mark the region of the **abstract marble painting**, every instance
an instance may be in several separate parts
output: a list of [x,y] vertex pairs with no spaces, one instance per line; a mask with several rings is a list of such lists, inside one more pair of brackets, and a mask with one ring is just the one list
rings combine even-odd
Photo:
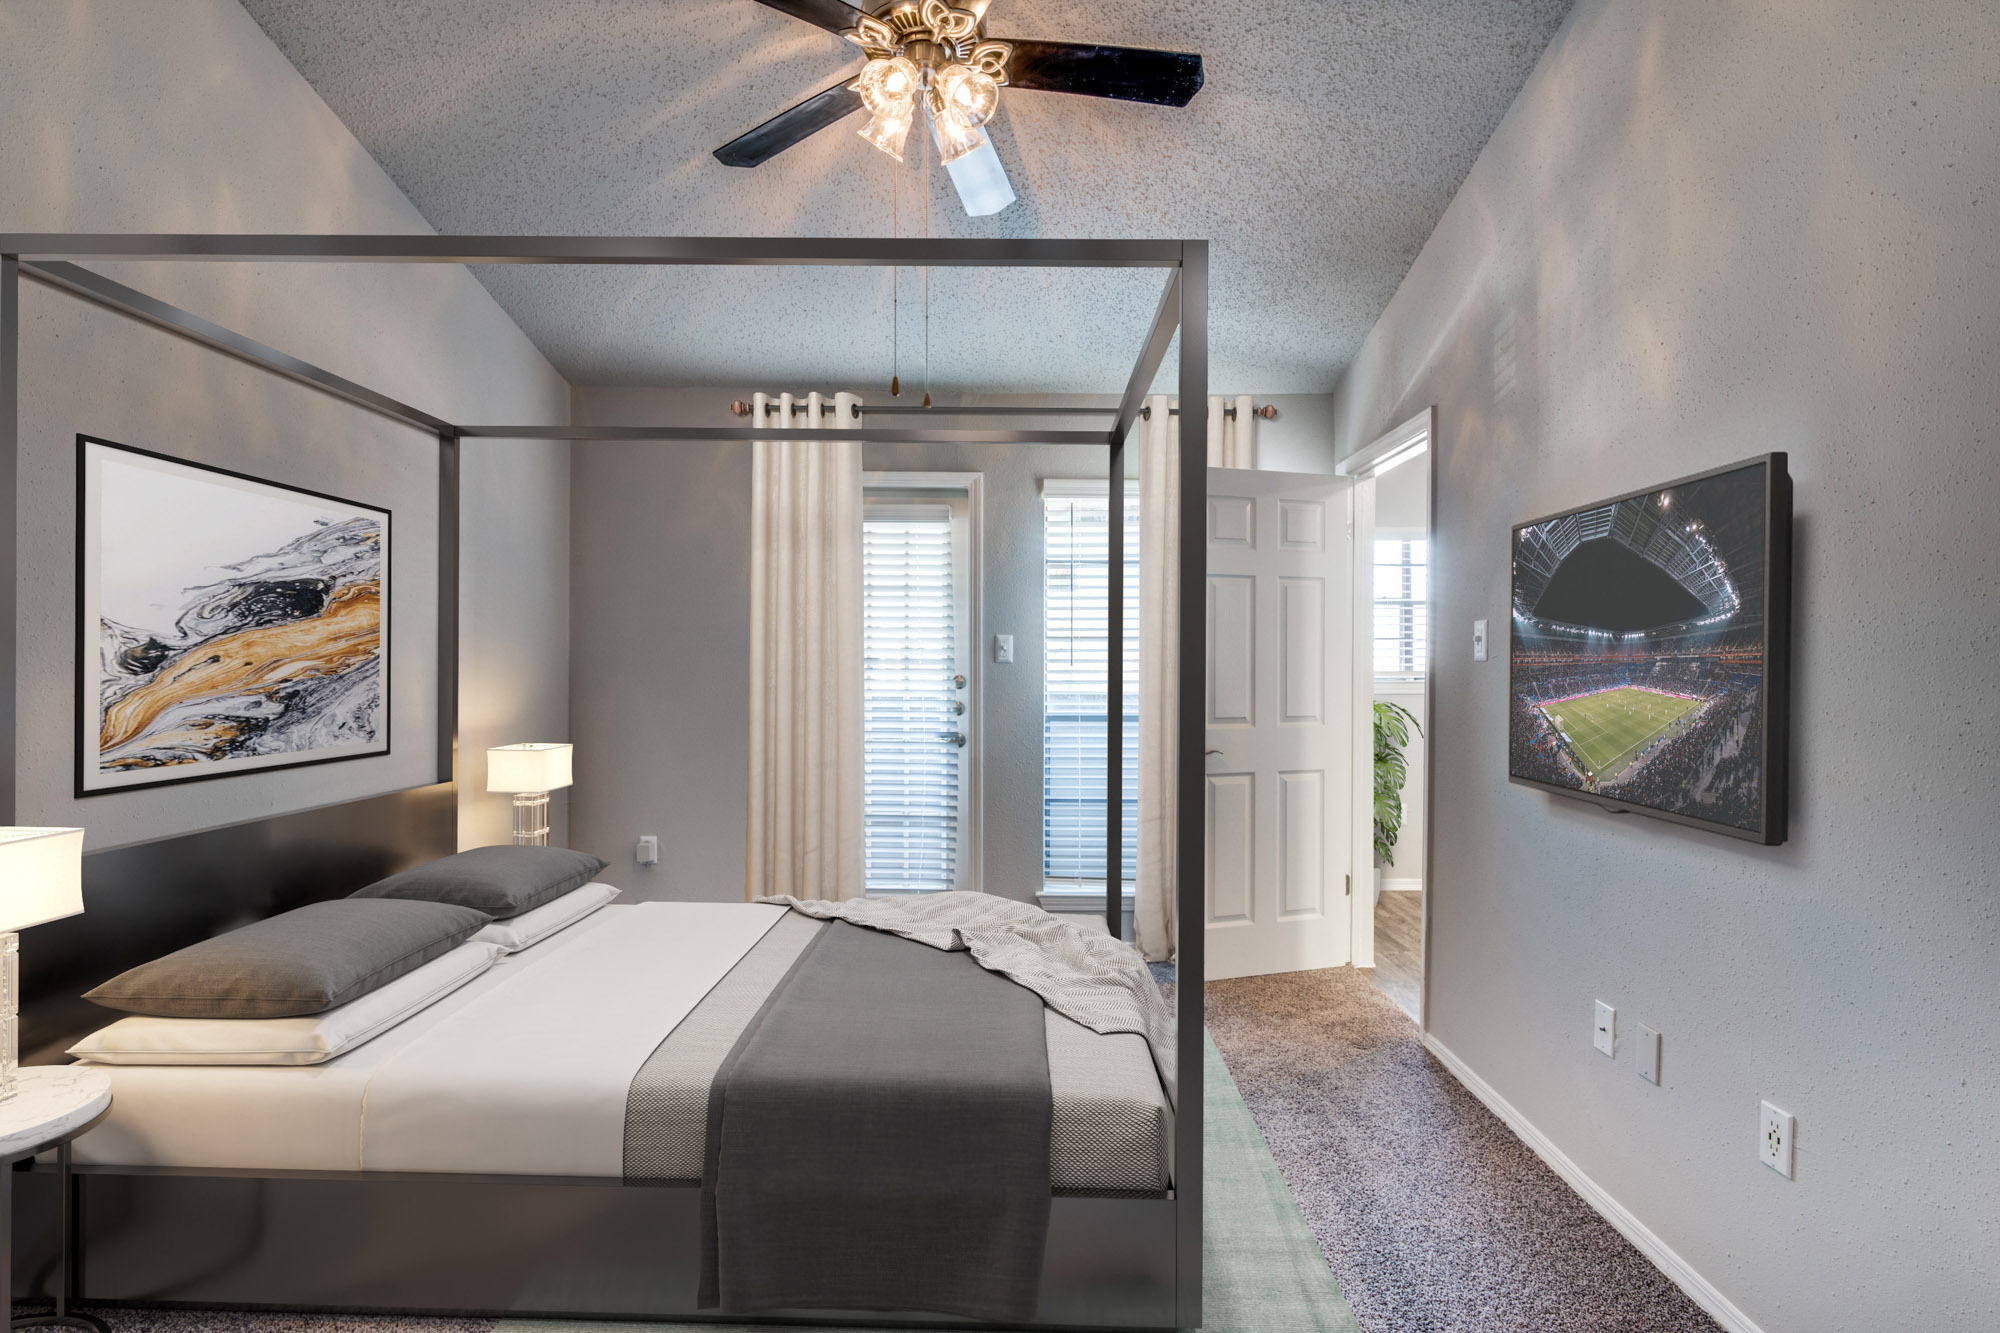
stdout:
[[80,586],[79,795],[381,753],[388,750],[389,511],[80,436]]

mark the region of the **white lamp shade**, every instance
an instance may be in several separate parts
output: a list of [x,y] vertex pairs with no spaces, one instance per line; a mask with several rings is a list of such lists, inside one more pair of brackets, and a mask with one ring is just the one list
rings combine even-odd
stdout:
[[525,743],[492,748],[487,751],[489,766],[487,790],[491,792],[516,793],[545,792],[572,785],[572,745],[568,743]]
[[15,931],[82,912],[81,871],[84,831],[79,828],[0,827],[0,931]]

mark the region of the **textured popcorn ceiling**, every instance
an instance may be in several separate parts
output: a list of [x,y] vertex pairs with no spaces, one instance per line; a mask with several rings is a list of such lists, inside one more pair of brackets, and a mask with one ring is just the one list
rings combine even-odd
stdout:
[[[1207,85],[1181,110],[1041,93],[1006,92],[991,134],[1020,200],[993,218],[967,219],[942,168],[917,162],[917,134],[899,182],[893,162],[856,138],[857,116],[749,171],[716,164],[711,149],[860,66],[859,53],[837,37],[748,0],[245,0],[246,7],[440,232],[493,234],[888,235],[1202,238],[1212,241],[1212,385],[1219,391],[1326,392],[1392,294],[1569,6],[1567,0],[1216,0],[995,1],[988,33],[1200,51]],[[504,269],[478,270],[505,308],[574,384],[745,384],[880,387],[891,371],[891,275],[861,269]],[[939,270],[930,279],[930,380],[938,389],[1104,393],[1122,388],[1165,279],[1157,271]],[[924,382],[921,274],[902,271],[899,360],[906,387]]]

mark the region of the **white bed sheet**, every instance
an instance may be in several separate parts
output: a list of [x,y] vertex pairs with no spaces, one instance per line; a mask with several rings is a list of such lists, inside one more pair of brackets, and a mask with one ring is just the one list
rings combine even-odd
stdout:
[[261,1170],[411,1171],[621,1177],[626,1096],[633,1076],[655,1047],[786,910],[752,903],[647,903],[607,907],[551,939],[498,961],[489,972],[395,1029],[332,1061],[308,1067],[102,1066],[113,1080],[113,1105],[104,1123],[75,1142],[76,1159],[86,1163]]

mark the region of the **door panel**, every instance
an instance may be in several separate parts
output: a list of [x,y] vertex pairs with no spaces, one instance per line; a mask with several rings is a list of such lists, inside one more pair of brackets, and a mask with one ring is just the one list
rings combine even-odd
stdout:
[[1252,726],[1255,718],[1256,585],[1252,577],[1211,577],[1209,589],[1209,622],[1208,721],[1211,726]]
[[1213,469],[1209,470],[1207,799],[1208,873],[1208,976],[1217,978],[1342,965],[1350,960],[1351,926],[1344,886],[1349,854],[1353,724],[1347,707],[1353,626],[1347,480],[1328,476]]
[[1326,872],[1324,849],[1327,809],[1324,771],[1280,773],[1279,817],[1280,821],[1279,851],[1280,917],[1297,917],[1324,913]]
[[1294,724],[1321,724],[1325,719],[1326,659],[1325,646],[1325,580],[1316,578],[1280,578],[1280,650],[1282,654],[1282,721]]
[[1216,546],[1246,548],[1254,545],[1254,520],[1255,502],[1251,497],[1234,495],[1217,495],[1211,492],[1208,503],[1210,540]]
[[1281,499],[1279,503],[1280,523],[1280,544],[1284,549],[1319,551],[1325,549],[1326,517],[1326,504],[1322,501]]
[[1252,774],[1211,774],[1206,784],[1209,829],[1207,877],[1210,923],[1246,923],[1254,921],[1255,899],[1254,778]]

